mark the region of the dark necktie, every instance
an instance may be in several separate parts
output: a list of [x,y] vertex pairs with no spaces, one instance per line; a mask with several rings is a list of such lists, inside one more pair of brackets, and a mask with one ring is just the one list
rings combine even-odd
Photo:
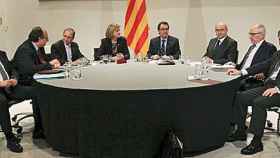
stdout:
[[249,56],[252,51],[256,46],[255,44],[254,44],[250,46],[244,58],[244,59],[241,67],[242,69],[245,64]]
[[0,72],[3,80],[8,80],[9,78],[8,74],[7,73],[5,70],[5,69],[2,63],[0,65]]
[[161,54],[163,55],[167,55],[165,53],[166,48],[165,47],[166,40],[164,38],[162,41],[161,47],[160,51],[161,49]]
[[221,41],[219,40],[217,40],[215,47],[215,49],[218,49],[220,45]]

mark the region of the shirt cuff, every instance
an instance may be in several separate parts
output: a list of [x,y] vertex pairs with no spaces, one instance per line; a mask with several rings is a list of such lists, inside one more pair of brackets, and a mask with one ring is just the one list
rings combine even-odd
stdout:
[[244,76],[248,74],[247,70],[243,69],[241,71],[241,75]]
[[276,89],[277,93],[279,93],[280,95],[280,91],[278,87],[277,86],[273,87]]

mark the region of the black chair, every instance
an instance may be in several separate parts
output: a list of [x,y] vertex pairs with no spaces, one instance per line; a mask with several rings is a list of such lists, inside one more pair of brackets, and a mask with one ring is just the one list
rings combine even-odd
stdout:
[[273,107],[272,107],[266,110],[269,111],[273,112],[277,114],[277,125],[276,127],[278,128],[274,129],[271,127],[273,127],[273,123],[269,120],[266,121],[267,126],[268,127],[264,128],[268,130],[272,132],[265,132],[268,133],[276,133],[279,137],[280,135],[280,107],[275,106]]
[[[15,114],[12,118],[12,128],[16,129],[17,135],[16,133],[16,137],[21,138],[22,138],[22,134],[23,128],[20,124],[21,121],[27,118],[34,117],[33,113],[31,112],[26,112],[24,113],[19,113]],[[25,100],[20,100],[20,99],[18,100],[11,100],[8,102],[8,106],[10,107],[16,104],[23,102]],[[19,116],[23,116],[21,117],[18,119]],[[1,129],[0,132],[3,132]]]
[[[278,115],[277,118],[277,124],[276,129],[273,128],[273,124],[270,120],[266,120],[266,125],[265,129],[269,131],[270,132],[264,132],[267,134],[271,133],[274,134],[278,134],[276,135],[280,136],[280,107],[276,106],[272,107],[267,109],[268,113],[269,111],[274,112]],[[246,118],[250,118],[252,115],[252,113],[248,113]]]
[[99,52],[100,48],[94,48],[94,59],[95,61],[100,60]]

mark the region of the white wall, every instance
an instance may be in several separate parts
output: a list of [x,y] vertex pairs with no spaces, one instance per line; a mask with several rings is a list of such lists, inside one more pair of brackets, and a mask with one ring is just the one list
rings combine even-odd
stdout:
[[[208,43],[208,40],[214,36],[214,24],[220,21],[224,21],[230,25],[230,35],[234,38],[239,41],[240,59],[248,47],[248,28],[255,23],[264,23],[267,27],[267,40],[277,44],[276,33],[280,27],[280,21],[277,20],[277,16],[280,9],[280,0],[232,0],[228,1],[222,0],[147,0],[148,16],[150,24],[150,38],[157,35],[156,25],[159,21],[164,20],[169,21],[171,28],[170,33],[179,38],[182,50],[187,56],[197,59],[203,54]],[[127,1],[125,0],[86,0],[60,1],[38,2],[38,0],[0,0],[4,2],[5,18],[4,25],[9,27],[6,36],[6,47],[10,57],[12,57],[16,48],[20,43],[27,38],[28,33],[33,26],[38,25],[46,28],[49,32],[50,44],[61,38],[62,30],[66,27],[70,26],[75,28],[77,32],[76,41],[79,42],[82,51],[87,57],[92,57],[93,47],[99,47],[100,39],[104,37],[105,30],[108,24],[112,22],[118,23],[123,25]]]

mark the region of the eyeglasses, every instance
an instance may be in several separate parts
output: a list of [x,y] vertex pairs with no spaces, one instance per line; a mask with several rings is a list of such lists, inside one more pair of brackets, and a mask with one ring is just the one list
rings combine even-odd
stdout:
[[259,34],[261,34],[261,32],[249,32],[249,35],[253,36]]
[[215,31],[225,31],[225,29],[215,29]]

